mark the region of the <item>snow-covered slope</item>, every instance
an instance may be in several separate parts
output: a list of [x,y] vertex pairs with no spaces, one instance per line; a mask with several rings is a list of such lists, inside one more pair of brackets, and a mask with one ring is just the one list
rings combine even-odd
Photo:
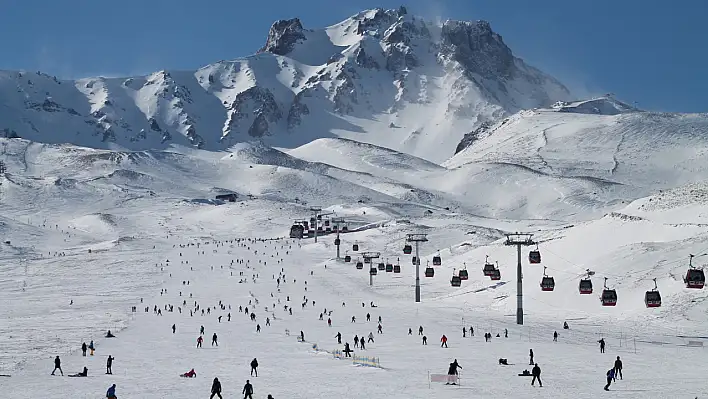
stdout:
[[299,146],[317,138],[339,136],[384,146],[438,162],[450,157],[463,134],[486,122],[526,108],[544,106],[568,98],[568,92],[560,83],[516,58],[487,22],[447,21],[439,25],[410,15],[402,8],[398,10],[376,9],[362,12],[332,26],[316,30],[304,29],[298,19],[276,21],[271,28],[265,46],[255,55],[208,65],[196,71],[160,71],[147,76],[119,78],[90,78],[67,82],[38,72],[0,72],[0,132],[6,137],[19,137],[43,143],[71,143],[87,147],[135,150],[164,149],[173,144],[216,150],[238,143],[257,139],[285,147]]

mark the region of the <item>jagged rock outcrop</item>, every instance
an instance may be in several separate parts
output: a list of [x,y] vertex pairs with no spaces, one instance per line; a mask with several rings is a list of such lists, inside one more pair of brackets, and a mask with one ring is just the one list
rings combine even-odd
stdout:
[[511,51],[504,43],[500,35],[492,31],[490,24],[486,21],[467,22],[463,21],[447,21],[442,25],[441,38],[442,43],[441,53],[450,57],[461,64],[468,72],[475,73],[487,78],[501,77],[508,78],[512,76],[514,65],[514,57]]
[[279,55],[286,55],[291,52],[298,41],[306,40],[301,22],[297,17],[292,19],[284,20],[278,20],[271,26],[266,43],[258,52],[267,52]]

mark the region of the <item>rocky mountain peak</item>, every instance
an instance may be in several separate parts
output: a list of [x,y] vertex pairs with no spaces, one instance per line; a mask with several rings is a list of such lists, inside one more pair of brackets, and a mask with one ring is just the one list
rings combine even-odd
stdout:
[[459,21],[449,20],[444,22],[441,33],[441,38],[443,53],[447,53],[451,58],[458,62],[468,70],[484,77],[503,77],[507,78],[512,75],[514,66],[514,57],[511,50],[507,47],[500,35],[493,31],[488,21]]
[[267,52],[279,55],[286,55],[291,52],[295,45],[300,41],[304,41],[306,39],[301,22],[298,18],[283,20],[275,21],[269,31],[266,43],[258,52]]

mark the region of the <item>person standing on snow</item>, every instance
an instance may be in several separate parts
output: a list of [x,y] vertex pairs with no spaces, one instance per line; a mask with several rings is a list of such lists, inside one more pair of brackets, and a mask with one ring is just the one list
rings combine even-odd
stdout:
[[109,357],[107,359],[106,367],[107,369],[106,374],[112,374],[112,363],[114,359],[110,354]]
[[458,373],[457,368],[462,369],[462,368],[458,363],[456,358],[454,361],[455,362],[450,363],[448,373],[448,375],[458,375]]
[[176,324],[173,324],[172,327],[172,331],[174,335],[176,331]]
[[94,356],[95,347],[94,344],[93,340],[91,340],[89,345],[88,347],[90,351],[90,355],[93,356]]
[[368,341],[366,342],[374,342],[374,337],[373,333],[369,332],[371,333],[368,336]]
[[557,331],[554,331],[553,337],[553,341],[556,342],[557,342],[558,335]]
[[535,381],[538,380],[540,387],[542,387],[543,386],[540,378],[541,370],[537,363],[535,364],[532,370],[532,375],[533,377],[531,385],[533,386]]
[[622,361],[621,361],[619,356],[618,355],[614,363],[614,380],[615,382],[618,374],[621,380],[622,378],[623,380],[622,371]]
[[217,338],[217,334],[215,332],[212,337],[212,341],[211,345],[214,346],[214,345],[218,346]]
[[214,396],[218,396],[221,399],[223,399],[221,395],[222,388],[218,378],[215,377],[212,384],[211,393],[210,399],[214,399]]
[[529,365],[533,365],[534,363],[534,354],[532,349],[530,349],[529,354],[530,361],[529,359]]
[[615,370],[616,369],[612,368],[608,370],[606,374],[607,379],[607,384],[605,385],[604,390],[609,391],[609,388],[611,384],[615,377]]
[[83,356],[86,357],[87,348],[87,344],[84,342],[83,342],[81,347],[82,353]]
[[63,371],[61,368],[61,361],[59,357],[60,356],[56,356],[54,360],[54,369],[51,374],[51,375],[55,375],[55,371],[58,369],[60,370],[62,377],[63,375]]
[[244,395],[244,399],[253,399],[252,397],[253,391],[253,387],[250,383],[250,380],[247,380],[242,392]]
[[197,346],[195,347],[200,348],[202,347],[202,345],[203,339],[201,335],[197,338]]
[[255,375],[256,377],[258,376],[257,371],[258,363],[256,358],[254,358],[251,362],[250,364],[251,368],[251,376],[253,376],[255,371]]
[[338,344],[341,344],[341,332],[338,332],[337,335],[334,336],[337,338],[338,342]]
[[359,339],[358,335],[355,335],[354,340],[354,346],[356,349],[359,345]]
[[600,345],[600,351],[601,353],[605,353],[605,342],[604,338],[602,338],[598,341],[597,341]]
[[112,386],[108,388],[106,395],[106,398],[109,399],[117,399],[117,397],[115,393],[116,385],[117,384],[112,384]]
[[420,326],[418,332],[419,330],[419,336],[423,335],[423,328],[424,327]]
[[447,338],[444,334],[441,338],[441,348],[443,347],[447,348]]
[[378,333],[381,334],[382,334],[382,325],[380,324],[378,324]]

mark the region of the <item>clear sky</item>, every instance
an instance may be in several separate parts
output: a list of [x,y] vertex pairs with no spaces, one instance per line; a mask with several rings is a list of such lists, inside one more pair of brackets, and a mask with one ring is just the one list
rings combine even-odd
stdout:
[[411,13],[433,19],[488,20],[517,56],[558,78],[577,93],[583,95],[611,92],[621,99],[649,110],[696,112],[708,112],[708,22],[708,0],[439,0],[379,1],[270,0],[266,1],[232,0],[122,0],[118,1],[74,0],[0,0],[0,69],[39,70],[65,78],[143,74],[162,69],[193,69],[223,59],[233,59],[254,53],[264,42],[271,23],[277,19],[299,17],[307,28],[318,28],[333,24],[361,10],[375,7],[394,8],[404,4]]

